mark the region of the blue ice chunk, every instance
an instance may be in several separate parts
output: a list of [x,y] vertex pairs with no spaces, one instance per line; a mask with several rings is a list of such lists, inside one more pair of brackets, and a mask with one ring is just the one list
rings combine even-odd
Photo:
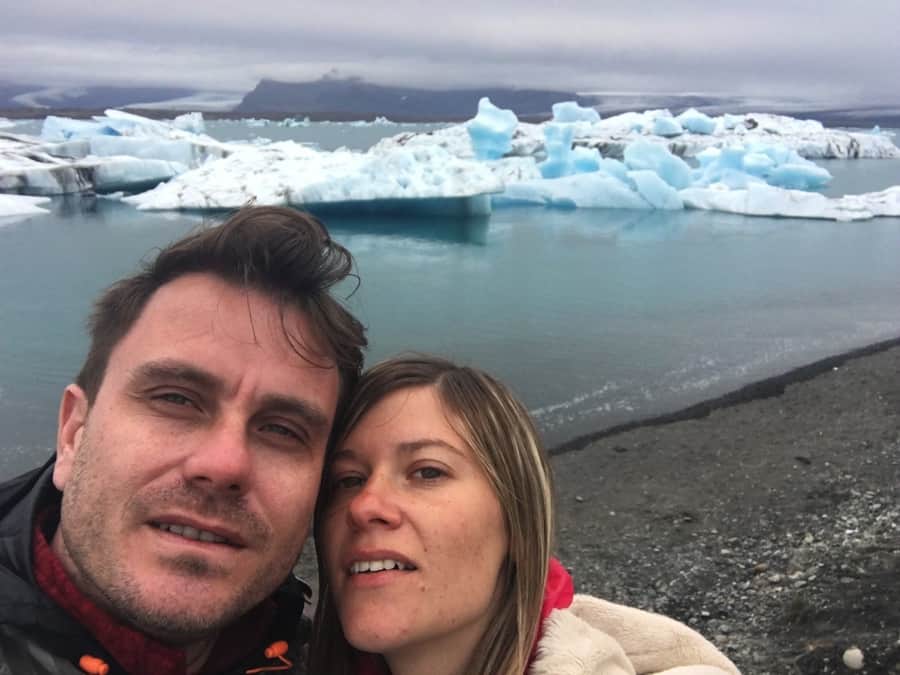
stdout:
[[623,162],[619,160],[608,158],[601,158],[599,162],[598,171],[609,175],[623,182],[627,182],[628,167]]
[[477,115],[467,123],[467,128],[476,158],[483,160],[499,159],[511,149],[512,137],[518,124],[518,119],[513,111],[498,108],[491,103],[488,97],[482,97],[479,102]]
[[639,139],[627,145],[623,153],[626,166],[632,170],[649,170],[659,174],[660,178],[677,190],[689,187],[692,183],[691,169],[685,161],[673,155],[664,145],[643,139]]
[[601,118],[598,112],[593,108],[579,106],[575,101],[564,101],[552,104],[553,118],[554,122],[562,123],[585,122],[599,122]]
[[546,123],[544,128],[546,160],[537,164],[543,178],[557,178],[575,173],[571,154],[571,146],[575,128],[568,124]]
[[587,173],[599,170],[602,157],[598,149],[594,148],[579,147],[572,148],[571,156],[573,167],[575,173]]
[[722,117],[723,125],[724,129],[728,130],[732,130],[739,126],[739,125],[743,125],[744,119],[744,115],[736,115],[725,113]]
[[719,158],[720,152],[720,148],[710,147],[700,152],[695,155],[695,158],[698,162],[701,168],[709,165],[713,163]]
[[636,187],[639,194],[655,209],[678,210],[683,208],[683,203],[677,191],[660,177],[655,171],[649,170],[629,171],[628,176]]
[[659,116],[654,121],[652,133],[658,136],[668,137],[677,136],[683,133],[684,130],[680,124],[674,118],[665,116]]
[[692,172],[695,187],[702,187],[717,183],[721,183],[733,189],[745,189],[748,185],[763,182],[776,187],[804,190],[817,190],[830,183],[831,175],[827,170],[800,156],[795,150],[779,144],[765,144],[756,142],[743,145],[733,145],[717,150],[710,149],[698,154],[699,167]]
[[744,170],[748,173],[755,176],[764,176],[772,169],[776,166],[776,162],[770,156],[765,153],[757,152],[749,152],[744,155],[743,162]]
[[801,163],[788,163],[782,164],[772,169],[767,176],[767,182],[771,185],[784,188],[810,191],[819,189],[830,183],[832,176],[826,169],[816,166],[813,162]]
[[679,115],[675,119],[682,127],[693,133],[700,134],[711,134],[715,131],[716,125],[715,120],[693,108],[690,108]]

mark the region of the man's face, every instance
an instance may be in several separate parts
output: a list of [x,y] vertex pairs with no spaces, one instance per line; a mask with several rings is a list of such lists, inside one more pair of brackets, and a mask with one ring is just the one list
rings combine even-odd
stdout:
[[97,398],[89,408],[82,389],[72,384],[62,398],[54,483],[63,493],[61,523],[52,544],[78,586],[97,602],[144,631],[172,643],[187,643],[206,637],[264,599],[288,575],[307,536],[339,390],[338,371],[324,357],[307,318],[295,309],[284,309],[284,325],[312,362],[295,353],[285,337],[278,305],[261,293],[241,290],[210,274],[191,274],[164,285],[151,298],[136,323],[113,350]]

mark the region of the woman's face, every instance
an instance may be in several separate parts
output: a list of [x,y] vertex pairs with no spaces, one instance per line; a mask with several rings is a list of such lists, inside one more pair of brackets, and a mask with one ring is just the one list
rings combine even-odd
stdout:
[[334,598],[347,640],[358,649],[389,656],[402,650],[435,649],[434,658],[473,649],[491,619],[501,565],[509,547],[500,504],[466,441],[451,428],[434,387],[419,387],[396,391],[371,408],[336,450],[328,478],[332,496],[324,515],[322,548]]

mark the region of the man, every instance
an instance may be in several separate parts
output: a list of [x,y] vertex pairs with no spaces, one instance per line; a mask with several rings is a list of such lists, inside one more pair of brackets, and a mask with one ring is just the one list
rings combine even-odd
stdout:
[[359,374],[366,342],[362,326],[328,292],[351,273],[352,258],[314,219],[286,208],[245,208],[218,228],[205,230],[168,246],[142,271],[113,285],[99,299],[90,323],[91,349],[75,383],[65,389],[60,406],[56,457],[45,466],[0,486],[0,673],[245,673],[300,666],[301,618],[305,589],[289,575],[308,533],[329,434],[341,398]]

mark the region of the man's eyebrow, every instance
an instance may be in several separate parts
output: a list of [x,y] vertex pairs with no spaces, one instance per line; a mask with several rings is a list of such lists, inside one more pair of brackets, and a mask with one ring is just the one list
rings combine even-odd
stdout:
[[129,378],[133,384],[160,380],[175,381],[193,385],[207,390],[220,391],[224,388],[224,383],[220,378],[209,372],[199,368],[191,364],[176,360],[160,360],[147,362],[142,364],[132,371]]
[[[145,383],[158,381],[184,383],[215,394],[221,393],[225,388],[224,381],[212,373],[185,362],[177,360],[160,360],[143,363],[131,373],[130,380],[133,385],[141,385]],[[267,394],[262,397],[258,406],[259,412],[270,413],[278,413],[298,417],[313,430],[328,429],[331,423],[330,417],[317,406],[311,403],[291,396],[276,394]]]

